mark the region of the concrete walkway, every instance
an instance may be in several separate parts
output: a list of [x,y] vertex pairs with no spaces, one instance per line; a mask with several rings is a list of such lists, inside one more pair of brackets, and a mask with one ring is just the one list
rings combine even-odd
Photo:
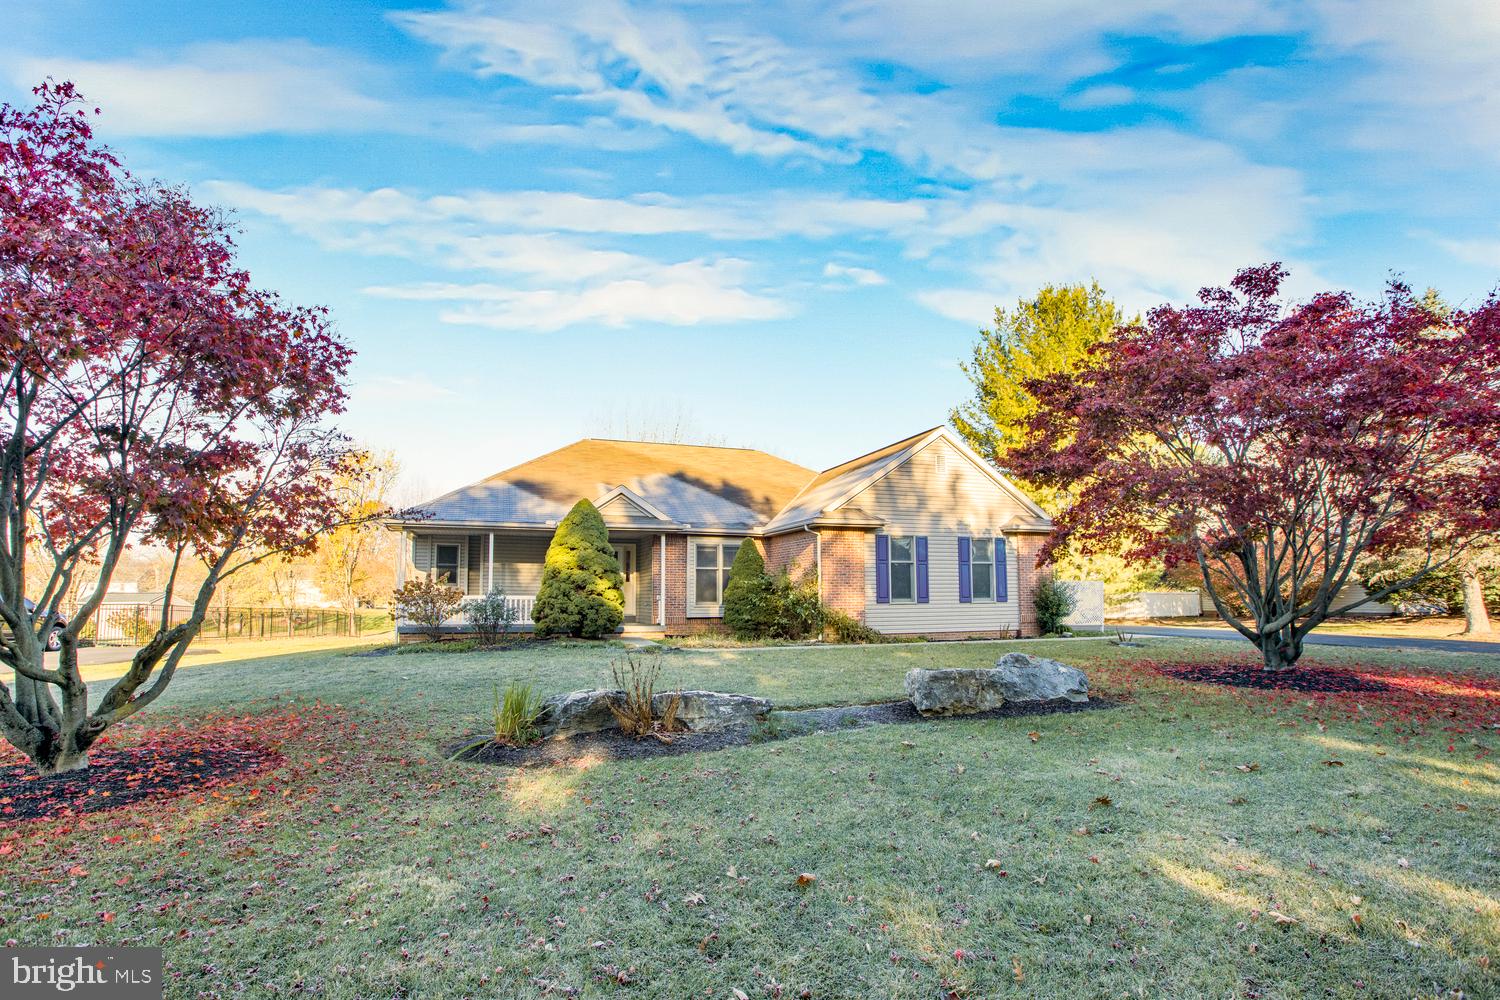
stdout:
[[[1480,641],[1420,638],[1365,636],[1336,633],[1322,634],[1314,632],[1305,639],[1306,645],[1319,645],[1404,650],[1418,650],[1489,654],[1500,656],[1500,644]],[[1121,626],[1121,631],[1135,635],[1227,640],[1247,642],[1241,634],[1229,628],[1212,628],[1181,626]]]

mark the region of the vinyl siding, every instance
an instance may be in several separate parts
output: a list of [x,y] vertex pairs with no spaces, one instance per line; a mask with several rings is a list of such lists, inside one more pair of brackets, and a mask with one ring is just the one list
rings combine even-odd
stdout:
[[982,632],[1019,629],[1019,571],[1014,540],[1006,540],[1008,599],[1004,603],[977,601],[968,604],[959,602],[958,537],[998,537],[1002,527],[1018,515],[1031,520],[1036,516],[949,443],[939,438],[850,500],[850,504],[886,520],[885,534],[928,537],[929,595],[928,603],[876,603],[875,535],[868,536],[865,569],[865,622],[880,633]]

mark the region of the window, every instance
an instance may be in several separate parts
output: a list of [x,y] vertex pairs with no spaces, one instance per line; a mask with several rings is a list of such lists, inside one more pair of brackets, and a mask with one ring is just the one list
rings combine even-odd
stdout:
[[994,549],[993,539],[974,538],[971,543],[971,592],[973,601],[991,601],[995,599],[994,582],[995,578]]
[[694,555],[693,565],[694,603],[701,606],[716,606],[721,603],[723,590],[726,585],[734,559],[740,547],[740,542],[698,542],[693,545]]
[[889,543],[890,598],[894,602],[915,602],[915,562],[914,541],[913,537],[899,537],[891,536]]
[[458,544],[446,543],[434,545],[433,566],[433,577],[435,581],[457,586],[459,578],[459,572],[460,548]]

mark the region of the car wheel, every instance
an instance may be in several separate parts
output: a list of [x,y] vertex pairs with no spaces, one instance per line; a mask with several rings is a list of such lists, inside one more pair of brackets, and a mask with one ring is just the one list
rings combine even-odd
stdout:
[[46,646],[47,651],[55,651],[60,650],[62,643],[60,637],[60,629],[54,628],[48,635]]

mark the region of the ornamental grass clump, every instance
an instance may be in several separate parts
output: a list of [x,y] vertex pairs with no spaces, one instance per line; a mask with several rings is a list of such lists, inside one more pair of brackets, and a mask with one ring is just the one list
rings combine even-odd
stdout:
[[677,716],[682,702],[680,692],[674,692],[666,698],[659,713],[655,702],[655,689],[660,670],[659,657],[639,657],[628,654],[612,663],[612,673],[616,687],[623,693],[623,699],[609,701],[609,707],[622,732],[637,738],[653,737],[663,742],[672,742],[671,733],[684,728]]

